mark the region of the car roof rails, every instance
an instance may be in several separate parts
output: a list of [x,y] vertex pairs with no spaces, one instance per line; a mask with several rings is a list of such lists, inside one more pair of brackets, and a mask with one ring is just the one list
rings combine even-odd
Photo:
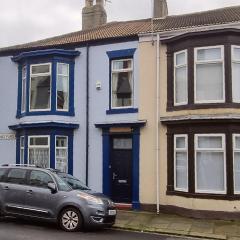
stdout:
[[18,167],[30,167],[41,168],[41,167],[36,165],[30,164],[4,164],[1,166],[6,167],[15,167],[13,166]]

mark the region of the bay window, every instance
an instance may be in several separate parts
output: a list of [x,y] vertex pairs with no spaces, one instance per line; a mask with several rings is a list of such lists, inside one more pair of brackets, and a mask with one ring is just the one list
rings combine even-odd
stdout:
[[112,70],[111,74],[112,78],[111,85],[112,89],[111,102],[111,107],[114,108],[128,108],[133,106],[133,60],[131,59],[124,59],[120,60],[113,60],[111,66],[112,64]]
[[56,148],[55,146],[56,154],[56,159],[55,164],[56,169],[60,170],[62,172],[68,173],[68,138],[64,136],[56,136]]
[[30,111],[35,111],[50,110],[51,92],[51,63],[46,63],[48,64],[45,64],[31,65],[30,68]]
[[174,138],[174,176],[175,181],[174,182],[174,186],[175,190],[180,191],[188,191],[188,139],[187,135],[175,135]]
[[188,82],[187,69],[187,50],[183,50],[185,51],[181,51],[174,54],[174,105],[182,105],[187,104],[188,100],[188,87],[187,80]]
[[208,103],[225,102],[225,89],[224,66],[224,46],[216,46],[212,47],[203,47],[195,49],[195,103]]
[[225,149],[225,135],[218,134],[214,135],[208,135],[200,134],[195,136],[195,166],[196,192],[211,193],[226,193],[226,173],[225,154],[226,156]]
[[235,102],[240,103],[240,47],[238,46],[232,46],[232,94],[233,102]]
[[44,168],[49,168],[50,166],[50,140],[49,136],[29,136],[28,143],[28,163],[31,165],[35,165]]
[[234,134],[233,137],[233,155],[234,163],[233,161],[234,175],[234,191],[236,194],[240,194],[240,134]]

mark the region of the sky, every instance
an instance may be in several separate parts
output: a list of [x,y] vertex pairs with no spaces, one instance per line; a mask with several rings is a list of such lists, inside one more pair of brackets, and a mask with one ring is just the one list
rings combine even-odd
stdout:
[[[81,13],[85,0],[0,0],[1,4],[0,23],[0,47],[2,47],[29,42],[67,33],[81,30]],[[151,4],[153,0],[108,0],[106,4],[106,8],[108,16],[108,22],[113,21],[117,21],[132,20],[151,17]],[[192,12],[201,11],[218,8],[236,5],[240,5],[240,0],[168,0],[169,15],[183,14]]]

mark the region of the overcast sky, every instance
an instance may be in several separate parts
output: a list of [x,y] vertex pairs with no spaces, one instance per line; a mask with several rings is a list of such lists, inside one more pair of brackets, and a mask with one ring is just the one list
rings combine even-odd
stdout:
[[[81,11],[84,4],[85,0],[1,0],[0,27],[0,47],[2,47],[41,39],[70,32],[81,30]],[[106,8],[108,16],[108,21],[116,21],[137,19],[144,18],[149,18],[151,15],[151,4],[152,0],[111,0],[111,3],[106,3]],[[240,0],[168,0],[169,12],[170,15],[176,14],[180,14],[211,9],[224,7],[234,5],[240,5]]]

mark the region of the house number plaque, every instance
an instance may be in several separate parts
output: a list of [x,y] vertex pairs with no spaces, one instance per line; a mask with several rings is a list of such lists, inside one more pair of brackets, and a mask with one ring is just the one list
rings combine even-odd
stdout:
[[0,141],[6,141],[15,140],[16,139],[15,134],[0,134]]

